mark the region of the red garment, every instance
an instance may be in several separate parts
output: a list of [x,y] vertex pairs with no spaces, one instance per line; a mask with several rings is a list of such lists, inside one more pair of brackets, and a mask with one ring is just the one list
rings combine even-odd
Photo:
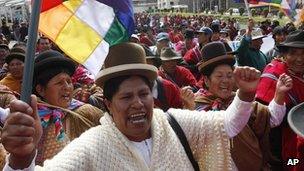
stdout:
[[172,43],[176,43],[180,41],[183,41],[184,39],[183,35],[180,33],[174,33],[174,31],[170,31],[169,34],[169,38]]
[[[276,85],[277,80],[281,74],[285,73],[291,76],[293,81],[293,87],[287,94],[285,100],[288,109],[290,109],[296,105],[304,101],[304,79],[294,74],[289,71],[285,62],[279,59],[275,59],[269,64],[265,68],[263,73],[259,84],[257,89],[256,98],[266,103],[270,102],[274,96]],[[286,166],[288,159],[293,158],[297,158],[297,156],[303,155],[303,151],[299,151],[299,146],[297,150],[297,144],[299,144],[298,140],[298,136],[293,132],[287,124],[282,128],[282,156],[286,170],[299,170],[300,165],[289,167]],[[303,149],[303,142],[302,147]]]
[[72,81],[73,85],[77,84],[84,85],[89,85],[94,84],[94,77],[87,69],[80,65],[76,68],[76,69],[73,75],[72,76]]
[[153,46],[154,44],[153,45],[153,41],[150,40],[147,35],[143,34],[142,33],[139,37],[140,41],[140,43],[144,44],[148,46]]
[[203,75],[201,75],[197,82],[196,86],[201,89],[201,88],[205,88],[203,87],[204,83],[204,79]]
[[285,101],[288,107],[292,107],[304,101],[304,80],[297,76],[291,73],[287,70],[287,66],[285,62],[279,59],[276,59],[266,66],[262,75],[261,78],[260,82],[257,89],[256,97],[260,100],[266,103],[270,102],[274,96],[277,81],[275,79],[279,78],[280,74],[286,73],[292,77],[293,81],[293,88],[288,92],[288,96],[286,96],[286,101]]
[[162,67],[160,67],[160,69],[158,73],[158,75],[165,79],[169,80],[170,81],[176,85],[180,88],[187,86],[197,87],[196,86],[196,80],[195,78],[189,70],[181,66],[176,66],[176,69],[174,74],[173,75],[172,77],[170,74],[170,76],[164,71]]
[[202,55],[200,50],[200,46],[198,45],[188,51],[186,53],[183,58],[190,66],[191,64],[196,65],[200,60],[201,62],[202,57],[201,57]]
[[195,47],[187,51],[183,58],[185,62],[189,65],[191,69],[191,73],[194,75],[197,80],[199,80],[201,76],[201,72],[200,74],[199,72],[196,66],[197,66],[197,65],[202,58],[202,55],[200,50],[200,46],[198,45],[195,46]]
[[186,53],[187,52],[196,46],[196,43],[193,39],[188,45],[186,45],[186,41],[180,41],[176,43],[175,48],[176,52],[180,53],[183,57]]
[[301,161],[298,164],[297,168],[296,166],[296,171],[303,171],[304,169],[304,138],[302,138],[298,136],[297,143],[297,149],[298,153],[297,158],[298,159]]
[[[159,77],[158,79],[161,83],[162,84],[157,83],[158,95],[157,99],[154,99],[154,103],[156,107],[158,107],[165,111],[169,108],[181,108],[183,107],[182,102],[181,95],[180,97],[180,92],[179,88],[174,85],[174,84],[167,80],[163,79]],[[167,104],[163,104],[161,101],[161,96],[164,96]],[[158,88],[162,88],[162,90],[163,94],[162,95]],[[166,105],[168,106],[165,106]]]

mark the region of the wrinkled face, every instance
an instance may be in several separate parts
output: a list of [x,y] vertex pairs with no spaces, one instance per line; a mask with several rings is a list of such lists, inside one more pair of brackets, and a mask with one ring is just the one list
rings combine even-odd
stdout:
[[45,88],[40,85],[37,85],[36,90],[43,99],[50,104],[65,108],[69,106],[72,99],[73,86],[71,77],[66,73],[61,73],[49,80]]
[[23,75],[24,62],[19,60],[20,59],[13,59],[8,65],[9,74],[10,72],[12,76],[17,79],[21,79]]
[[231,67],[231,66],[224,64],[216,67],[208,79],[208,77],[206,77],[205,82],[208,87],[209,92],[210,92],[218,97],[223,98],[221,99],[226,99],[230,97],[233,90],[234,84],[233,71]]
[[281,43],[286,40],[286,35],[284,34],[276,34],[275,37],[275,42],[277,43]]
[[256,50],[260,50],[261,46],[263,43],[263,42],[262,38],[260,38],[258,39],[252,40],[251,44],[251,48],[255,49]]
[[111,101],[106,101],[107,107],[112,115],[114,122],[116,126],[129,140],[134,141],[142,141],[150,137],[150,130],[153,112],[153,97],[150,88],[141,78],[137,76],[133,76],[123,81],[119,87],[118,91],[114,95]]
[[51,48],[51,44],[49,40],[50,39],[40,39],[40,41],[38,45],[38,48],[40,52],[44,51],[52,49]]
[[288,66],[289,69],[295,73],[300,74],[304,74],[304,48],[300,49],[301,48],[289,48],[289,49],[285,56],[286,62]]
[[166,72],[167,73],[171,75],[173,75],[175,72],[177,64],[177,60],[171,60],[167,61],[162,61],[162,67]]

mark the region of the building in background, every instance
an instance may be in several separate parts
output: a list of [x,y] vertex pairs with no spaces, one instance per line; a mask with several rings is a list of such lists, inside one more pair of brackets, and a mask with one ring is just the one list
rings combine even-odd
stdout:
[[215,11],[219,11],[223,10],[225,11],[230,8],[233,8],[244,7],[244,4],[242,3],[235,3],[235,1],[233,0],[157,0],[157,5],[158,9],[169,9],[181,7],[187,7],[187,11],[190,12],[201,12],[206,10],[206,9]]
[[157,0],[133,0],[134,11],[135,13],[147,11],[153,11],[157,9]]
[[0,0],[0,13],[1,21],[9,24],[14,22],[16,21],[20,22],[23,21],[27,21],[29,20],[30,6],[30,0]]

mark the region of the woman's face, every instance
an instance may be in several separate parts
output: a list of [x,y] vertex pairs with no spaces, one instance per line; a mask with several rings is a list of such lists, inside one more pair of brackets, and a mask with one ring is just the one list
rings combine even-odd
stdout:
[[288,68],[292,71],[297,74],[304,74],[304,48],[300,49],[301,48],[289,48],[289,49],[285,56],[286,62],[288,66]]
[[230,97],[234,86],[233,70],[232,70],[231,66],[224,64],[216,67],[208,79],[208,77],[206,77],[206,83],[208,87],[209,92],[210,92],[218,97],[223,98],[221,99],[226,99]]
[[66,108],[69,106],[72,99],[73,86],[71,78],[67,73],[61,73],[49,80],[49,81],[46,86],[47,87],[43,87],[39,85],[36,88],[37,92],[42,96],[47,103],[61,107]]
[[8,67],[9,71],[12,75],[14,78],[21,79],[23,75],[24,62],[23,62],[18,59],[13,59],[10,63],[9,61]]
[[148,85],[143,81],[141,77],[136,76],[132,76],[121,83],[118,90],[114,95],[111,101],[106,100],[106,104],[113,118],[113,120],[117,127],[129,140],[134,141],[142,141],[150,137],[150,131],[153,109],[153,97],[150,89]]

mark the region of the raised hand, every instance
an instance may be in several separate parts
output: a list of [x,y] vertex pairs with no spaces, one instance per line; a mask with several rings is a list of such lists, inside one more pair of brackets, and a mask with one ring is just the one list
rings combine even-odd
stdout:
[[257,86],[259,82],[261,72],[256,69],[251,67],[244,66],[246,67],[236,67],[234,71],[234,79],[235,77],[236,84],[239,89],[239,98],[244,101],[253,101],[257,87]]
[[10,113],[7,118],[5,123],[3,129],[1,136],[2,143],[4,147],[10,154],[10,166],[15,169],[26,168],[31,162],[35,154],[36,147],[41,137],[42,133],[42,129],[39,117],[37,113],[37,100],[36,96],[32,96],[31,101],[31,106],[20,100],[16,100],[10,103]]
[[180,94],[182,101],[184,105],[183,107],[190,110],[194,110],[195,108],[195,101],[194,103],[195,98],[194,94],[191,89],[191,87],[187,86],[189,87],[184,87],[180,90]]
[[274,97],[275,102],[278,104],[283,105],[285,101],[285,96],[286,92],[288,92],[293,87],[292,78],[284,73],[285,74],[280,75],[280,76],[278,80],[276,85],[276,89]]
[[291,77],[284,73],[282,74],[281,74],[277,82],[276,87],[276,92],[280,93],[284,93],[288,91],[292,88],[293,84],[292,79]]
[[252,31],[255,25],[254,20],[250,18],[249,20],[248,18],[248,23],[247,24],[248,30]]

